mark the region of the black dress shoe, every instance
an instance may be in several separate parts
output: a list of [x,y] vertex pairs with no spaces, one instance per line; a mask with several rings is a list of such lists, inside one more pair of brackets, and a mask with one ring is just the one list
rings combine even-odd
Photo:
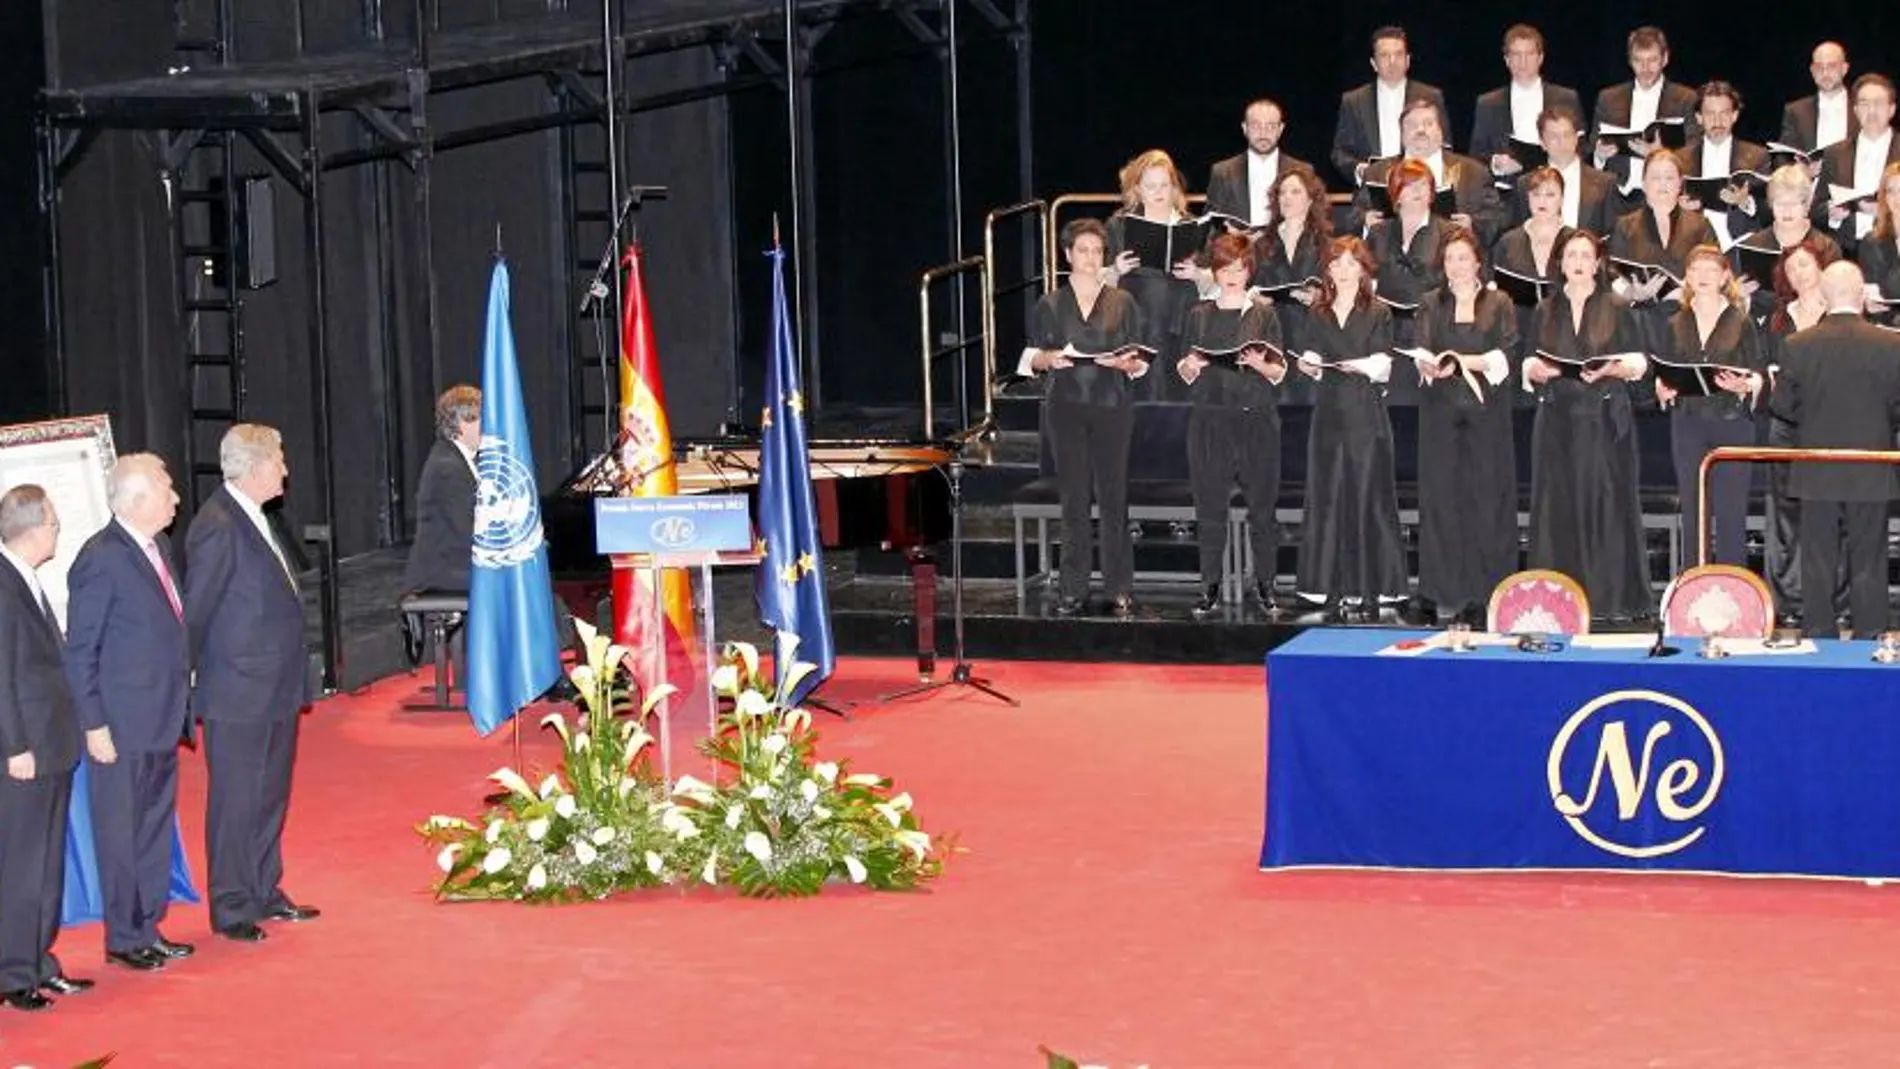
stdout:
[[217,934],[233,941],[254,943],[264,941],[267,937],[267,933],[255,923],[245,922],[217,930]]
[[0,1003],[22,1011],[33,1012],[47,1009],[54,1005],[54,1001],[39,991],[29,989],[0,993]]
[[108,951],[105,956],[107,963],[136,971],[153,971],[163,968],[169,959],[153,947],[145,947],[123,952]]
[[92,989],[96,983],[90,979],[69,977],[62,975],[57,975],[40,984],[42,991],[59,995],[76,995]]
[[1192,614],[1197,618],[1206,616],[1218,611],[1221,603],[1221,589],[1219,584],[1208,584],[1204,589],[1202,597],[1192,608]]
[[1252,588],[1252,594],[1259,608],[1270,615],[1278,612],[1281,607],[1275,599],[1271,583],[1264,581],[1256,581]]
[[195,951],[195,947],[190,944],[175,942],[168,939],[160,934],[152,945],[148,948],[167,959],[180,959],[190,957]]
[[1137,606],[1132,594],[1116,594],[1112,600],[1111,609],[1113,615],[1120,619],[1128,619],[1134,617]]
[[1083,613],[1085,606],[1084,600],[1080,598],[1061,597],[1056,603],[1053,610],[1055,615],[1059,617],[1070,618],[1078,616]]
[[287,904],[266,913],[262,919],[274,921],[303,922],[316,919],[321,916],[321,911],[314,907],[301,906],[293,904]]

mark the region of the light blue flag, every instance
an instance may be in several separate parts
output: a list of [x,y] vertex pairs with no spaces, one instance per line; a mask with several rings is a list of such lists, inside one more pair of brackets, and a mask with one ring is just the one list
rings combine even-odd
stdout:
[[482,735],[491,733],[556,682],[561,672],[548,559],[539,509],[539,494],[510,321],[509,277],[505,261],[497,257],[490,284],[483,363],[481,438],[475,461],[477,480],[466,649],[467,701],[474,724]]
[[[794,660],[815,665],[817,670],[804,677],[792,699],[798,701],[833,673],[835,664],[804,420],[805,403],[786,299],[783,249],[776,246],[769,254],[773,261],[773,348],[766,374],[758,494],[758,521],[763,548],[756,591],[762,622],[777,631],[797,634],[799,641]],[[782,658],[774,658],[780,681],[791,664]]]

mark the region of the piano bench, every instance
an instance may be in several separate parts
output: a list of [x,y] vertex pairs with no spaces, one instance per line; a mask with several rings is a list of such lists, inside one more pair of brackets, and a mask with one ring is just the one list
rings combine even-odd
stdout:
[[431,686],[422,690],[432,698],[425,702],[405,702],[403,708],[410,711],[465,711],[466,706],[456,701],[453,695],[459,675],[456,653],[460,643],[459,635],[468,609],[468,595],[464,592],[425,590],[403,595],[398,604],[405,621],[405,633],[409,630],[408,621],[417,620],[431,650],[434,676]]
[[[1051,565],[1050,522],[1060,522],[1061,512],[1056,478],[1043,477],[1024,485],[1013,496],[1011,503],[1016,596],[1019,606],[1026,604],[1027,586],[1032,579],[1047,585],[1054,583],[1056,572]],[[1191,490],[1183,480],[1130,480],[1128,498],[1129,521],[1193,523],[1196,519]],[[1237,516],[1230,508],[1227,551],[1223,562],[1222,599],[1237,605],[1244,596],[1244,571],[1242,567],[1247,542],[1244,510]],[[1031,576],[1026,569],[1026,522],[1035,523],[1038,572]],[[1175,573],[1137,572],[1137,580],[1181,578]],[[1090,515],[1099,521],[1099,509],[1092,506]],[[1198,584],[1198,570],[1191,579]]]

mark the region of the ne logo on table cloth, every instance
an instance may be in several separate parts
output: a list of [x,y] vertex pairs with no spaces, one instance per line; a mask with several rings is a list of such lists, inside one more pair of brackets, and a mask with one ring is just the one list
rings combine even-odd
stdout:
[[[1623,857],[1646,858],[1671,854],[1695,842],[1707,829],[1700,819],[1717,798],[1725,775],[1721,742],[1705,716],[1679,698],[1648,690],[1623,690],[1602,695],[1583,706],[1567,720],[1552,743],[1547,760],[1548,787],[1556,809],[1576,833],[1596,847]],[[1640,736],[1640,750],[1631,748],[1636,736]]]

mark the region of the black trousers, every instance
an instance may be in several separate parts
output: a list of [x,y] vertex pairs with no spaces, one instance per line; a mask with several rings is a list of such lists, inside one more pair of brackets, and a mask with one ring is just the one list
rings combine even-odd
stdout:
[[107,951],[123,953],[154,945],[159,937],[158,926],[168,907],[176,809],[177,759],[176,750],[160,752],[121,752],[113,764],[92,763],[88,770],[88,792],[93,814],[95,847],[104,907]]
[[71,769],[51,775],[42,769],[34,780],[17,781],[0,770],[0,992],[33,990],[62,972],[51,950],[59,929],[63,891],[64,853],[72,776]]
[[280,887],[283,873],[281,837],[287,813],[300,716],[259,721],[205,721],[205,742],[209,776],[206,839],[210,876],[210,917],[213,929],[221,930],[245,923],[255,923],[271,911],[290,904]]
[[[1836,501],[1805,499],[1801,501],[1800,544],[1803,589],[1810,592],[1830,590],[1839,568],[1844,544],[1852,632],[1859,637],[1870,637],[1887,629],[1889,612],[1887,580],[1886,528],[1889,509],[1888,501]],[[1811,636],[1832,636],[1835,622],[1824,601],[1807,606],[1806,631]]]
[[1280,532],[1275,517],[1280,478],[1280,426],[1277,413],[1198,405],[1190,415],[1187,438],[1190,479],[1195,504],[1202,585],[1213,586],[1221,582],[1223,561],[1228,547],[1228,518],[1231,489],[1237,481],[1246,497],[1256,581],[1271,585],[1275,576]]
[[1101,571],[1110,596],[1133,593],[1133,554],[1128,532],[1128,465],[1134,413],[1129,405],[1095,405],[1055,401],[1049,404],[1061,513],[1062,548],[1059,572],[1059,590],[1064,598],[1083,599],[1088,593],[1094,544],[1090,516],[1092,499],[1099,512],[1101,547]]
[[[1708,452],[1720,446],[1747,446],[1755,444],[1755,423],[1747,418],[1727,419],[1677,410],[1671,421],[1672,452],[1679,495],[1681,543],[1686,565],[1699,561],[1700,464]],[[1717,466],[1710,477],[1713,562],[1740,565],[1745,563],[1747,502],[1752,469],[1748,464],[1732,463]]]

